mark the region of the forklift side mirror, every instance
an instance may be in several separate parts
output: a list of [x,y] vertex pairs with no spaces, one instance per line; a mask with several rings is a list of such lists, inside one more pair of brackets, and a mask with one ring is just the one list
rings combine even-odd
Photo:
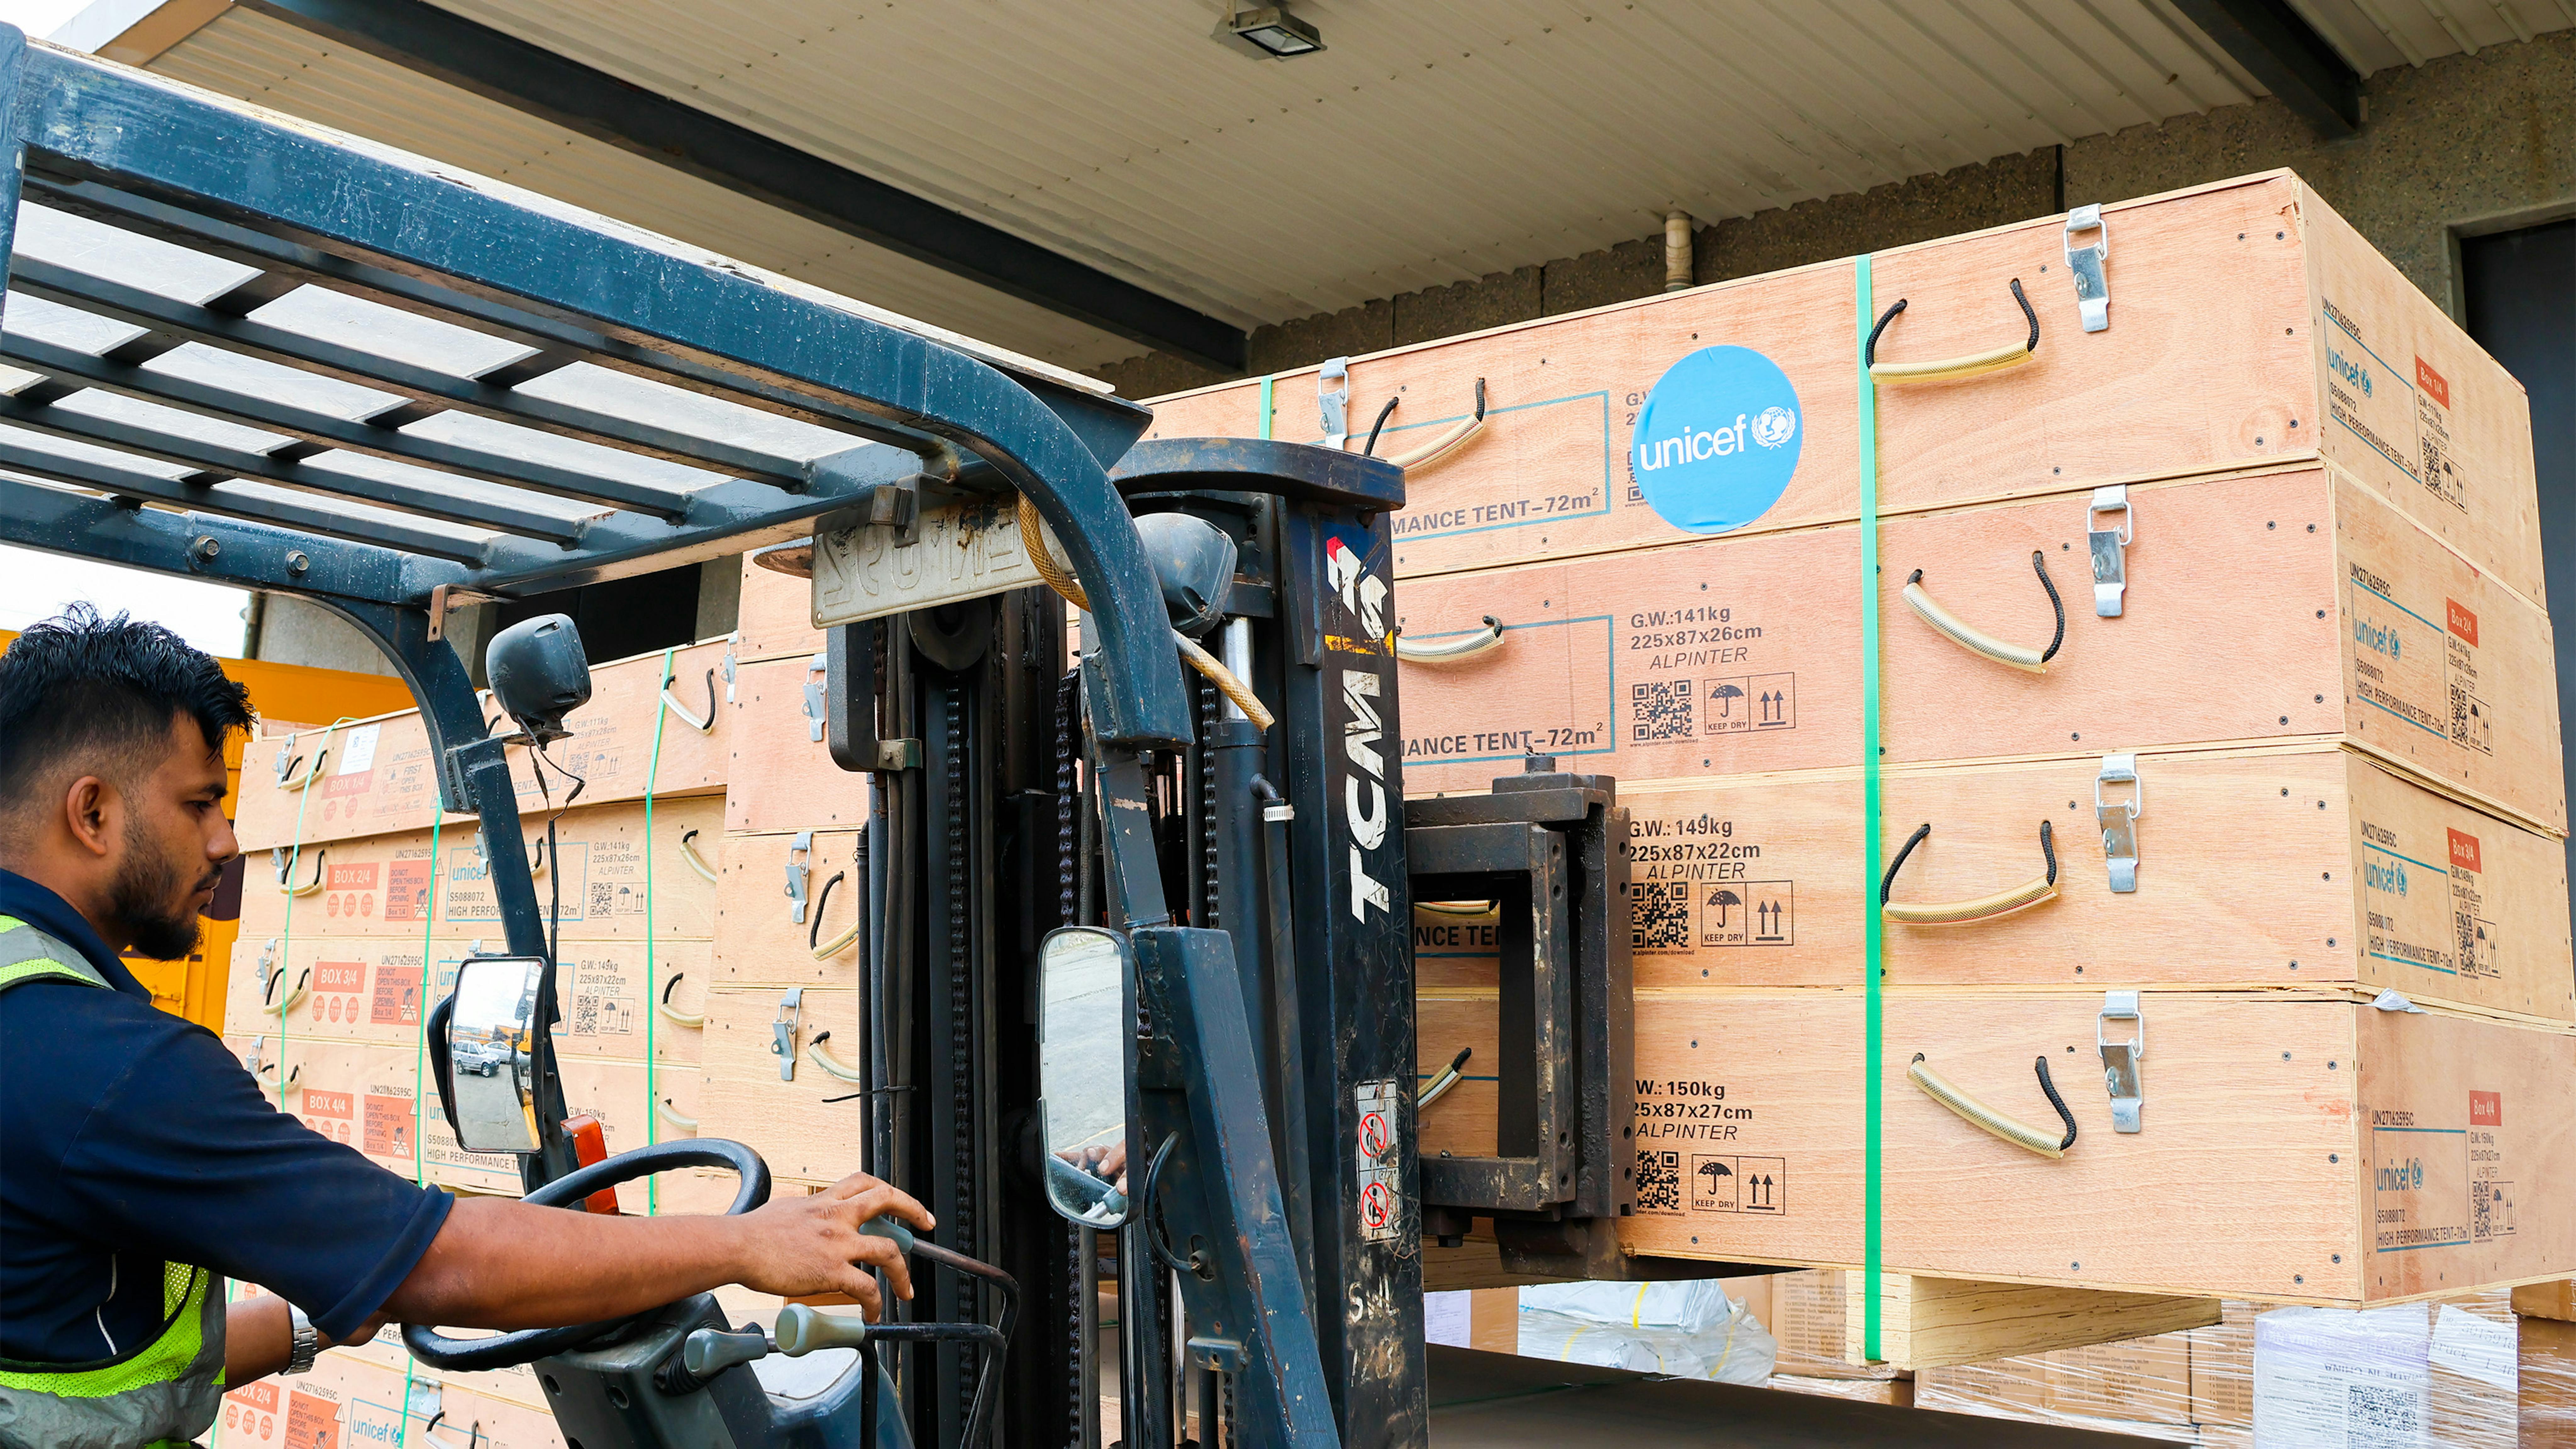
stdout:
[[1051,1207],[1077,1225],[1099,1229],[1122,1226],[1130,1214],[1129,1172],[1133,1146],[1128,1111],[1130,1060],[1127,998],[1134,975],[1134,952],[1124,935],[1095,927],[1066,927],[1050,932],[1040,947],[1041,982],[1039,1112],[1046,1185]]
[[532,1029],[545,972],[543,960],[532,957],[475,957],[462,962],[445,1017],[445,1060],[439,1063],[439,1086],[449,1106],[461,1147],[470,1152],[532,1154],[540,1149],[534,1109],[535,1091]]

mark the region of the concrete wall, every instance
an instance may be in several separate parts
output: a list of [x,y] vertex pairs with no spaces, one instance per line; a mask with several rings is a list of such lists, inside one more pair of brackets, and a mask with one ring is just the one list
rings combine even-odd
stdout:
[[[2365,83],[2368,122],[2355,138],[2328,143],[2273,99],[2225,108],[1703,227],[1695,235],[1695,280],[1720,281],[2047,215],[2087,201],[2115,201],[2277,167],[2293,167],[2428,295],[2457,312],[2455,237],[2576,213],[2576,31],[2561,30],[2536,39],[2381,72]],[[1253,375],[1657,293],[1663,281],[1660,234],[1595,253],[1261,328],[1249,340]],[[1126,396],[1145,397],[1226,380],[1225,376],[1157,353],[1098,370]]]

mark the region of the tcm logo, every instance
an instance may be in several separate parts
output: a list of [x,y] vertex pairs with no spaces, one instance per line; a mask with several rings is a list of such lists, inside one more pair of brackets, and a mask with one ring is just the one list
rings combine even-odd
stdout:
[[2403,897],[2407,894],[2408,884],[2403,862],[2394,862],[2384,865],[2374,861],[2365,861],[2364,876],[2366,889]]
[[1360,624],[1365,646],[1377,646],[1385,640],[1385,603],[1389,590],[1384,579],[1368,572],[1363,558],[1339,537],[1331,537],[1326,542],[1326,577],[1348,614]]
[[2422,1189],[2424,1173],[2420,1158],[2410,1158],[2403,1162],[2380,1166],[2375,1171],[2375,1187],[2377,1191],[2388,1192],[2416,1191]]
[[2356,643],[2393,660],[2402,656],[2402,638],[2391,628],[2356,618],[2353,631]]
[[2328,356],[2328,369],[2366,396],[2371,395],[2373,390],[2372,378],[2369,371],[2337,349],[2330,346]]
[[2476,873],[2482,872],[2481,846],[2478,838],[2454,828],[2447,831],[2448,841],[2449,863],[2454,868]]
[[2418,355],[2414,360],[2415,375],[2418,388],[2445,409],[2449,408],[2450,402],[2447,380]]
[[2501,1127],[2501,1093],[2472,1091],[2469,1095],[2469,1124],[2473,1127]]
[[2457,602],[2446,598],[2446,626],[2449,633],[2474,647],[2479,644],[2477,615]]

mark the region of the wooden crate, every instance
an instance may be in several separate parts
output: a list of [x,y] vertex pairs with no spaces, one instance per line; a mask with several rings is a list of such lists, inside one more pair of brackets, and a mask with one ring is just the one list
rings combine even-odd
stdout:
[[[2447,1012],[2385,1012],[2330,991],[2145,991],[2144,1131],[2115,1133],[2094,1047],[2104,996],[2097,990],[1893,988],[1885,998],[1883,1259],[1890,1274],[2351,1306],[2542,1278],[2576,1257],[2576,1222],[2549,1210],[2549,1187],[2576,1169],[2576,1116],[2565,1109],[2576,1034]],[[1863,994],[1855,990],[1641,990],[1636,1045],[1640,1205],[1622,1240],[1640,1254],[1828,1266],[1860,1262],[1863,1206]],[[2033,1077],[2032,1059],[2046,1056],[2081,1132],[2063,1160],[2042,1159],[1980,1132],[1910,1085],[1905,1074],[1916,1052],[1951,1080],[2028,1124],[2054,1124]],[[1461,989],[1424,991],[1417,1012],[1426,1068],[1463,1043],[1492,1041],[1492,996]],[[1490,1104],[1461,1087],[1422,1118],[1420,1151],[1492,1152]]]
[[[1890,984],[1917,986],[2354,986],[2395,989],[2415,999],[2561,1022],[2576,1021],[2576,958],[2571,958],[2564,846],[2436,793],[2349,749],[2310,743],[2237,750],[2142,753],[2136,890],[2113,892],[2095,819],[2096,758],[1891,769],[1882,778],[1881,860],[1891,861],[1921,823],[1934,827],[1897,873],[1892,897],[1901,903],[1976,898],[2041,876],[2038,823],[2052,822],[2058,871],[2055,896],[2023,911],[1961,926],[1883,922],[1883,962]],[[1878,888],[1864,873],[1859,770],[1628,785],[1636,983],[1642,987],[1859,985],[1864,916]],[[1418,982],[1427,987],[1491,983],[1492,919],[1422,911],[1415,917]]]
[[[421,1038],[424,1010],[450,994],[469,942],[446,937],[431,942],[431,971],[426,984],[418,939],[306,937],[300,934],[281,949],[250,941],[238,948],[225,1025],[226,1032],[409,1047]],[[667,985],[674,1010],[695,1015],[711,978],[712,943],[704,941],[654,941],[649,963],[645,941],[565,941],[558,971],[559,1053],[640,1060],[650,1025],[654,1059],[666,1065],[696,1063],[698,1032],[651,1013],[652,1003]],[[292,1010],[281,1015],[264,1009],[300,990],[305,994]]]
[[737,618],[736,646],[740,663],[809,657],[824,649],[824,633],[811,624],[811,580],[762,567],[747,553],[741,561],[742,575]]
[[[407,1177],[472,1192],[516,1195],[521,1188],[514,1157],[464,1152],[448,1129],[436,1091],[420,1092],[425,1055],[418,1046],[386,1046],[273,1035],[249,1037],[225,1036],[232,1054],[250,1068],[274,1101],[284,1080],[282,1107],[327,1137],[359,1150],[378,1164]],[[649,1142],[694,1135],[667,1114],[694,1119],[699,1088],[699,1071],[686,1065],[650,1070],[641,1062],[565,1056],[559,1059],[569,1111],[599,1118],[611,1155]],[[641,1181],[618,1188],[622,1209],[642,1213],[655,1194]],[[657,1098],[668,1105],[659,1120],[647,1105]]]
[[862,1082],[846,1081],[817,1066],[806,1051],[824,1031],[832,1034],[821,1048],[849,1071],[865,1071],[856,992],[836,989],[806,989],[802,997],[793,1081],[782,1079],[773,1046],[782,993],[777,987],[722,987],[709,993],[699,1114],[701,1135],[741,1140],[760,1152],[778,1178],[825,1184],[860,1170],[864,1151]]
[[[2336,736],[2559,834],[2566,821],[2561,774],[2528,763],[2557,758],[2559,737],[2550,622],[2346,475],[2312,464],[2276,471],[2134,489],[2136,528],[2124,614],[2096,617],[2085,584],[2085,498],[2061,496],[1889,520],[1881,537],[1882,743],[1887,763],[2119,751],[2184,743]],[[1837,767],[1857,763],[1861,699],[1858,528],[1832,528],[1716,540],[1620,558],[1415,580],[1396,593],[1399,620],[1414,637],[1455,635],[1501,619],[1506,643],[1466,661],[1401,667],[1408,790],[1481,790],[1529,749],[1629,780]],[[2041,648],[2051,637],[2051,612],[2029,562],[2035,549],[2049,560],[2066,600],[2066,643],[2041,674],[1972,655],[1916,615],[1903,596],[1907,573],[1921,566],[1939,603],[1987,631]]]
[[[234,824],[245,850],[336,840],[428,827],[440,802],[425,729],[416,710],[370,720],[261,736],[246,747]],[[580,799],[584,806],[643,799],[648,785],[661,797],[721,792],[729,753],[721,664],[728,645],[718,642],[678,650],[672,659],[672,694],[691,712],[711,721],[703,733],[674,713],[662,719],[663,655],[658,652],[593,668],[591,702],[566,717],[573,736],[549,746],[547,760],[587,782]],[[541,813],[561,804],[571,783],[551,768],[541,788],[527,748],[513,745],[506,750],[523,813]],[[711,675],[719,709],[706,715]],[[276,768],[281,759],[293,767],[282,785]],[[658,772],[653,763],[657,728],[661,739]],[[449,815],[449,824],[472,821],[471,815]]]
[[[858,990],[860,945],[855,940],[820,958],[816,952],[845,936],[866,906],[866,879],[857,857],[858,830],[813,830],[807,850],[795,850],[800,833],[737,834],[726,838],[718,892],[713,971],[723,985],[805,985]],[[794,904],[787,888],[791,862],[804,868],[808,903],[803,923],[794,919]]]
[[[2109,329],[2080,331],[2059,215],[1874,254],[1874,305],[1909,304],[1881,341],[1882,362],[1905,362],[1972,353],[2021,340],[2028,327],[2007,286],[2020,279],[2041,322],[2041,343],[2029,364],[1966,381],[1876,388],[1881,508],[1896,513],[2320,455],[2340,463],[2533,602],[2544,599],[2528,411],[2522,388],[2292,173],[2275,171],[2103,208],[2112,234]],[[1411,470],[1407,509],[1395,516],[1398,573],[1414,576],[1683,541],[1691,536],[1648,506],[1629,459],[1638,410],[1659,378],[1686,355],[1720,344],[1752,350],[1779,368],[1796,397],[1795,465],[1782,494],[1741,526],[1788,530],[1851,519],[1858,510],[1855,264],[1841,260],[1359,357],[1348,364],[1354,450],[1389,397],[1401,398],[1382,451],[1391,453],[1439,435],[1471,409],[1477,378],[1488,386],[1488,426],[1448,458]],[[1156,399],[1153,436],[1264,435],[1257,379]],[[1272,378],[1270,434],[1298,442],[1320,437],[1315,367]]]
[[[653,934],[659,939],[704,939],[712,935],[715,891],[710,876],[720,852],[722,801],[710,795],[658,800],[653,804],[651,851],[647,852],[645,804],[578,805],[555,820],[556,854],[534,878],[540,908],[568,940],[641,940],[650,896]],[[253,858],[243,892],[240,940],[256,952],[273,936],[385,937],[419,942],[430,923],[422,915],[431,886],[431,831],[423,829],[305,847],[289,860],[297,887],[320,880],[321,888],[297,897],[280,888],[269,857]],[[440,938],[471,941],[480,933],[486,949],[501,950],[500,920],[474,822],[467,819],[440,829],[434,925]],[[545,819],[522,819],[532,860],[546,836]]]
[[732,723],[725,819],[729,831],[764,832],[855,826],[864,822],[869,806],[870,775],[842,770],[831,758],[815,717],[808,713],[806,683],[822,681],[810,655],[746,665],[738,671],[736,717]]

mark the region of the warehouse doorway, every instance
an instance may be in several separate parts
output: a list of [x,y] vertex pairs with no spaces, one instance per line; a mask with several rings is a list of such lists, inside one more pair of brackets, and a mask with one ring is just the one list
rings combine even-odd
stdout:
[[[2563,752],[2576,738],[2565,727],[2576,720],[2576,218],[2524,229],[2465,238],[2460,241],[2465,325],[2472,336],[2522,382],[2529,395],[2548,592],[2555,632]],[[2576,839],[2570,839],[2571,876],[2576,876]],[[2576,770],[2570,770],[2571,794],[2576,794]]]

